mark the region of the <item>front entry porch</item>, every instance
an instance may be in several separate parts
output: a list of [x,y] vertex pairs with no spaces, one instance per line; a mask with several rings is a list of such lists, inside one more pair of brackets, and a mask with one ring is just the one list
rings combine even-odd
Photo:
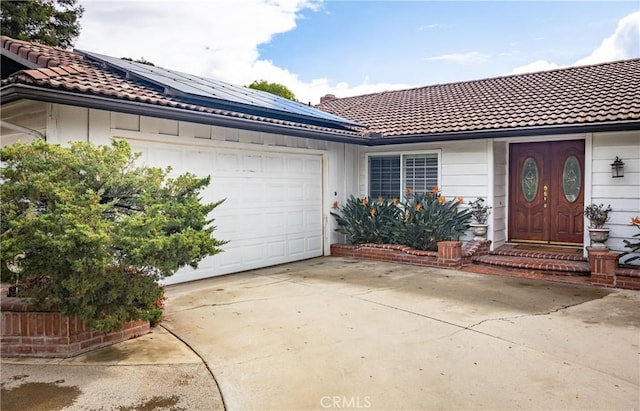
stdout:
[[451,268],[475,273],[544,280],[575,284],[595,285],[636,290],[640,290],[640,268],[620,267],[618,263],[619,254],[608,250],[589,250],[589,258],[582,257],[582,248],[574,247],[542,246],[523,244],[507,244],[489,252],[490,242],[466,242],[446,241],[440,243],[438,252],[415,250],[405,246],[374,244],[351,245],[347,244],[332,244],[331,255],[337,257],[352,257],[362,259],[402,263],[412,265]]

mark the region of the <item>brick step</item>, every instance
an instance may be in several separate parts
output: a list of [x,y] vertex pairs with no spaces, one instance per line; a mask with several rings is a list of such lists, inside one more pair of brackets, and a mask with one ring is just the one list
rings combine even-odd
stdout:
[[507,267],[510,269],[524,270],[540,272],[546,272],[551,274],[572,275],[590,275],[590,266],[589,262],[582,259],[578,261],[574,260],[561,260],[553,258],[543,258],[508,255],[489,254],[487,255],[473,257],[472,261],[477,264],[485,264],[494,266]]
[[550,252],[544,251],[520,250],[514,247],[502,246],[490,253],[494,255],[520,257],[541,259],[571,261],[587,261],[589,260],[576,250],[576,252]]

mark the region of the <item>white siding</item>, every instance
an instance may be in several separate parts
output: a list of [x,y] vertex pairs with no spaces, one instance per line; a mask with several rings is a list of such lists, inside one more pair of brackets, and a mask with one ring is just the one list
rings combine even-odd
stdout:
[[[512,138],[394,145],[377,147],[358,146],[301,138],[220,127],[68,106],[27,101],[20,101],[3,106],[2,118],[45,134],[51,143],[64,143],[70,140],[90,141],[105,145],[115,136],[153,140],[162,139],[174,139],[185,141],[192,139],[208,139],[221,142],[227,148],[229,144],[240,143],[237,147],[281,147],[324,152],[322,194],[325,253],[329,253],[329,243],[343,241],[342,236],[335,233],[334,219],[329,214],[333,200],[343,204],[350,195],[363,196],[367,193],[367,154],[373,154],[436,151],[440,153],[440,191],[447,197],[463,196],[466,202],[484,196],[493,208],[490,218],[491,233],[489,237],[497,247],[507,239],[508,172],[508,142],[519,142],[586,138],[585,177],[585,204],[598,203],[611,204],[613,211],[608,225],[611,229],[610,248],[624,251],[623,239],[630,239],[638,230],[628,224],[632,216],[640,215],[640,131],[600,133],[563,136]],[[31,137],[3,128],[0,135],[2,145],[18,140],[31,141]],[[625,177],[616,179],[612,178],[610,165],[617,155],[624,161]]]
[[[48,105],[46,103],[22,100],[2,105],[2,120],[35,131],[44,135],[46,134],[47,120],[47,109]],[[19,141],[23,143],[29,143],[33,141],[38,137],[8,128],[2,127],[0,130],[0,143],[2,146],[12,144]]]
[[360,196],[367,195],[368,164],[366,160],[367,154],[381,154],[389,152],[408,154],[435,150],[440,152],[440,183],[439,188],[442,194],[448,198],[461,196],[465,198],[465,202],[480,197],[487,197],[488,193],[489,169],[487,140],[473,140],[444,143],[430,143],[403,145],[395,145],[379,147],[360,147],[358,153],[359,171],[358,176],[358,192],[352,194]]
[[[610,214],[610,220],[607,226],[611,228],[610,238],[607,244],[614,250],[625,251],[623,239],[631,240],[633,235],[638,233],[638,228],[629,225],[632,216],[640,216],[640,131],[633,131],[629,132],[594,133],[592,140],[592,158],[590,162],[590,168],[592,183],[591,199],[585,199],[585,203],[610,204],[613,210]],[[624,178],[612,178],[611,168],[610,164],[615,160],[616,156],[620,157],[624,163]]]
[[[384,146],[380,147],[360,147],[358,151],[358,191],[352,193],[357,196],[363,196],[367,195],[368,164],[366,160],[368,154],[381,154],[389,152],[408,154],[413,152],[436,151],[440,152],[440,166],[439,187],[441,194],[448,198],[463,197],[465,204],[479,197],[484,197],[487,201],[488,205],[492,206],[492,199],[488,197],[490,192],[489,187],[490,174],[494,165],[489,160],[490,145],[487,139],[477,140]],[[473,237],[469,231],[462,240],[468,240]],[[490,219],[489,224],[493,225]],[[488,238],[491,239],[491,233]]]

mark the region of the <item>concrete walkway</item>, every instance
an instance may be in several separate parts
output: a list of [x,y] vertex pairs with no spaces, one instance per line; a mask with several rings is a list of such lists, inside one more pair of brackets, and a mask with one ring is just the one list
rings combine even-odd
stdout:
[[375,409],[379,410],[488,409],[633,409],[640,410],[640,292],[473,274],[458,271],[338,258],[320,258],[312,260],[169,287],[165,326],[189,344],[206,362],[216,377],[228,410]]
[[224,406],[214,379],[199,357],[182,342],[161,327],[155,327],[150,334],[76,357],[65,359],[3,358],[1,366],[1,411],[88,410],[115,410],[122,411],[145,410],[223,410]]

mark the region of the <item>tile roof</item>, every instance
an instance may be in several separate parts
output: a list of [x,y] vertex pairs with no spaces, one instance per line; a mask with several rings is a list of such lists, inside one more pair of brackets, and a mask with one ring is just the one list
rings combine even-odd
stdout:
[[123,73],[86,58],[80,53],[49,46],[13,39],[3,35],[0,39],[0,48],[4,54],[10,53],[28,67],[11,75],[2,81],[1,85],[22,84],[35,85],[47,90],[54,89],[85,95],[97,96],[183,110],[276,125],[290,130],[294,129],[333,134],[351,138],[361,139],[362,133],[353,128],[337,129],[243,113],[210,107],[177,97],[165,94],[163,88],[138,80],[129,78]]
[[448,84],[436,85],[350,97],[326,100],[315,107],[368,126],[370,133],[389,138],[403,136],[448,135],[460,133],[476,133],[515,129],[546,128],[626,122],[636,122],[640,128],[640,59],[628,60],[594,65]]

